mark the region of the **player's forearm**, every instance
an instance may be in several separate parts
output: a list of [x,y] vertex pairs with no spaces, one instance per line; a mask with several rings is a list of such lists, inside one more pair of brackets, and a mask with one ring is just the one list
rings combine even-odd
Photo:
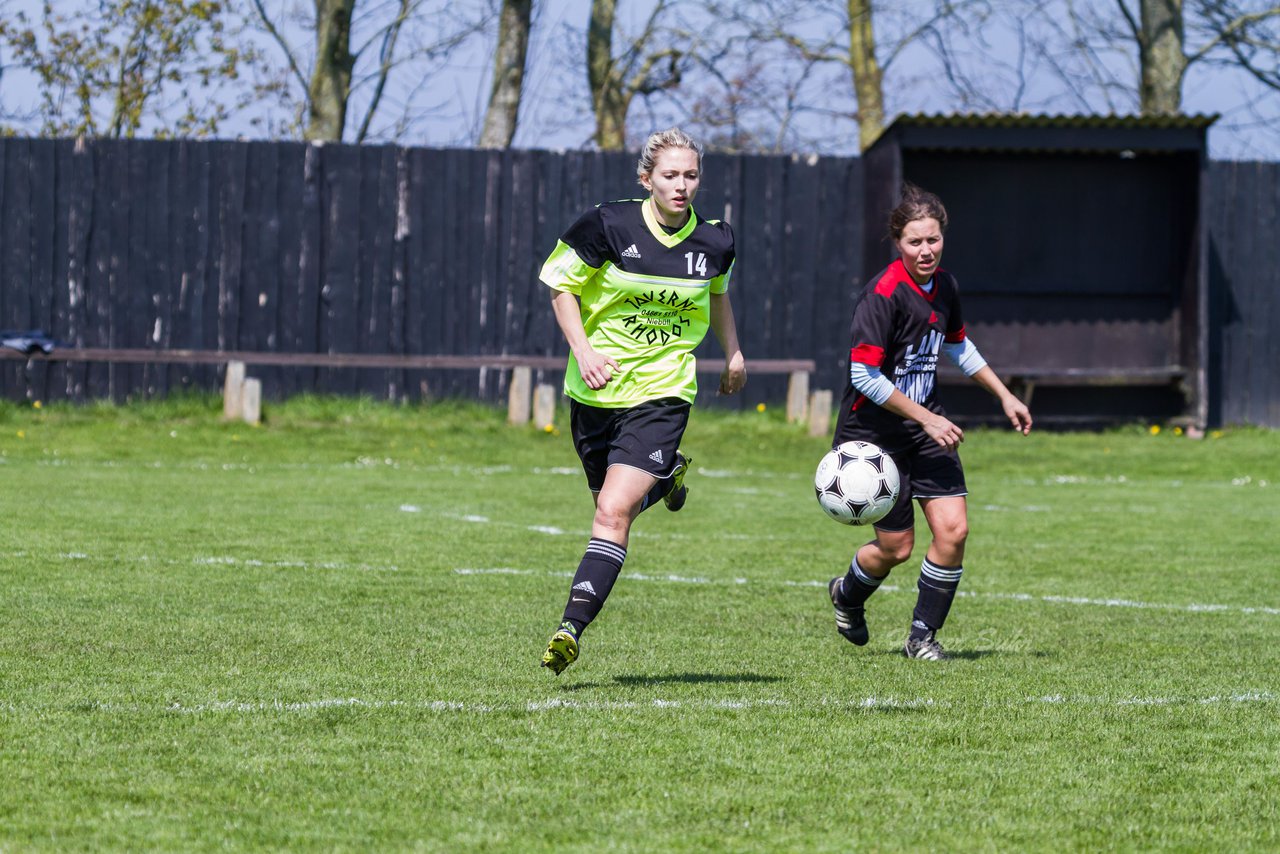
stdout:
[[727,294],[711,294],[710,301],[710,324],[726,358],[726,363],[732,362],[735,358],[742,359],[742,355],[736,328],[736,323],[731,302]]
[[994,396],[1002,401],[1013,395],[996,374],[989,366],[984,365],[981,369],[971,375],[972,379]]
[[558,324],[572,352],[576,355],[581,354],[589,345],[584,326],[582,321],[580,304],[576,296],[567,292],[556,292],[552,299],[553,310]]
[[881,406],[885,409],[905,419],[924,425],[940,416],[914,401],[895,387],[888,399]]

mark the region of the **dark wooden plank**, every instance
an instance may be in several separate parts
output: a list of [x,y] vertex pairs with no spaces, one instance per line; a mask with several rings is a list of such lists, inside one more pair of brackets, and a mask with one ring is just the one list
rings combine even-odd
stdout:
[[[421,353],[438,348],[429,325],[440,310],[438,304],[431,302],[431,291],[441,276],[443,234],[431,226],[435,187],[440,182],[432,180],[432,160],[439,155],[435,152],[423,149],[413,149],[406,152],[408,172],[407,222],[403,240],[406,255],[404,301],[404,352],[408,354]],[[419,371],[407,375],[408,394],[416,399],[435,393],[429,387],[429,376]]]
[[1274,238],[1280,228],[1280,172],[1276,163],[1260,163],[1255,164],[1256,174],[1254,182],[1257,194],[1257,215],[1251,230],[1259,256],[1245,255],[1261,274],[1253,278],[1253,286],[1268,297],[1258,301],[1265,307],[1265,315],[1258,319],[1265,324],[1259,343],[1264,348],[1256,361],[1257,369],[1265,379],[1262,393],[1267,401],[1257,424],[1273,428],[1280,428],[1280,312],[1275,295],[1280,289],[1280,250]]
[[[89,185],[92,189],[92,201],[89,216],[89,253],[85,291],[88,324],[85,337],[90,346],[111,347],[116,343],[113,339],[111,294],[113,217],[116,211],[113,205],[113,176],[119,173],[118,150],[105,140],[93,140],[88,143],[94,162],[94,179]],[[90,364],[86,379],[86,394],[93,398],[109,398],[113,389],[114,367]]]
[[860,211],[863,189],[859,181],[861,161],[848,158],[824,158],[819,162],[820,186],[815,228],[816,232],[815,253],[821,264],[812,286],[816,289],[811,330],[814,357],[818,364],[814,380],[814,388],[832,390],[838,397],[847,381],[848,335],[854,298],[864,274],[861,270],[862,222],[855,214]]
[[[745,156],[743,166],[742,223],[735,233],[739,253],[751,259],[749,274],[739,279],[735,292],[734,307],[741,341],[750,360],[774,355],[771,334],[772,308],[769,298],[769,284],[780,267],[781,253],[778,230],[782,227],[777,214],[781,206],[780,190],[781,175],[775,159],[759,156]],[[747,396],[756,401],[764,398],[763,384],[752,382],[750,394],[727,402],[730,408],[746,407]],[[713,345],[704,342],[698,354],[704,360],[715,359]],[[714,399],[714,389],[703,389],[700,396],[708,401]]]
[[240,349],[242,291],[244,267],[245,214],[247,186],[248,147],[244,143],[232,142],[215,143],[217,186],[218,234],[216,247],[217,259],[218,315],[217,338],[219,349]]
[[[92,208],[94,193],[94,165],[93,154],[84,138],[79,138],[63,154],[67,158],[64,171],[71,177],[68,183],[68,229],[65,257],[67,271],[68,309],[64,340],[76,346],[84,346],[100,343],[93,339],[89,329],[91,323],[87,302]],[[82,400],[87,393],[88,366],[80,366],[67,372],[67,397]]]
[[[467,355],[478,352],[473,346],[478,300],[476,283],[468,257],[476,226],[475,210],[483,218],[483,195],[471,196],[482,188],[474,187],[469,173],[467,152],[456,150],[441,150],[430,161],[429,193],[434,203],[427,210],[426,228],[444,238],[440,254],[441,262],[437,277],[429,281],[425,296],[429,304],[437,307],[433,313],[429,308],[425,341],[440,341],[439,350]],[[435,376],[428,379],[435,395],[454,395],[462,393],[453,377]],[[459,203],[465,198],[472,202],[464,206]]]
[[[365,308],[361,316],[358,346],[361,352],[391,353],[391,333],[398,202],[398,150],[390,145],[369,149],[364,172],[370,176],[369,191],[365,193],[367,225],[361,229],[368,236],[362,243],[362,257],[358,267],[361,278],[361,301]],[[397,399],[396,387],[403,385],[403,378],[393,370],[378,377],[369,377],[362,388],[363,392],[390,399]]]
[[[351,352],[356,348],[359,307],[356,280],[357,247],[362,238],[359,227],[359,197],[360,193],[359,148],[347,145],[326,145],[322,159],[324,175],[322,204],[324,212],[322,292],[323,298],[318,347],[323,352]],[[349,394],[355,391],[354,379],[349,373],[323,374],[319,385],[323,390]]]
[[[747,337],[744,323],[750,294],[757,289],[759,283],[768,281],[750,241],[744,238],[747,232],[743,225],[744,194],[745,190],[744,158],[739,156],[708,156],[704,168],[704,181],[716,190],[715,201],[709,209],[706,202],[698,202],[699,213],[710,218],[725,219],[733,228],[735,240],[735,263],[727,292],[734,310],[742,349],[747,360],[749,376],[756,373],[756,358],[765,355],[760,342]],[[747,393],[730,398],[716,397],[714,385],[702,384],[699,403],[724,408],[742,408],[748,406],[747,399],[759,400],[755,384],[749,381]],[[723,364],[723,355],[717,342],[704,344],[698,367],[712,366],[719,370]]]
[[241,319],[237,346],[247,349],[272,349],[275,344],[276,320],[280,293],[278,189],[280,179],[279,144],[253,145],[247,149],[242,227]]
[[550,307],[551,290],[538,278],[543,263],[554,249],[560,236],[571,222],[571,214],[563,209],[564,158],[549,151],[532,152],[538,175],[535,194],[534,229],[530,251],[530,274],[535,295],[532,302],[541,304],[541,310],[535,314],[535,320],[530,330],[532,352],[549,355],[560,354],[562,358],[567,357],[567,347]]
[[[392,148],[394,163],[394,229],[389,248],[387,342],[388,353],[407,353],[408,312],[407,291],[410,276],[410,248],[413,211],[411,197],[411,153],[403,147]],[[411,376],[405,371],[388,372],[388,395],[394,399],[400,400],[409,399],[413,393],[409,385]]]
[[1220,254],[1224,267],[1224,281],[1230,306],[1230,324],[1226,334],[1224,376],[1224,415],[1227,423],[1247,423],[1248,415],[1249,387],[1247,381],[1248,361],[1248,325],[1251,319],[1251,310],[1238,262],[1241,221],[1236,200],[1240,193],[1240,183],[1245,180],[1243,164],[1232,164],[1227,178],[1218,189],[1220,198],[1217,225],[1221,242]]
[[[67,275],[69,219],[73,186],[71,163],[74,142],[69,139],[49,140],[49,173],[48,196],[51,206],[48,234],[50,242],[48,247],[49,331],[59,340],[68,341],[71,310]],[[46,366],[42,395],[46,399],[65,399],[67,395],[68,372],[65,364]]]
[[[195,277],[193,243],[197,234],[192,222],[196,218],[194,194],[195,175],[192,142],[181,140],[175,142],[175,149],[171,158],[169,183],[172,195],[169,208],[170,266],[174,280],[174,288],[170,303],[170,316],[166,334],[162,338],[161,346],[199,346],[191,336],[190,314]],[[193,380],[185,365],[172,365],[167,372],[169,388],[180,388],[192,384]]]
[[813,332],[815,308],[815,285],[819,275],[819,260],[820,232],[824,225],[818,218],[820,207],[820,170],[817,157],[795,155],[785,163],[788,171],[785,204],[789,214],[783,226],[785,233],[784,269],[782,273],[785,290],[778,294],[781,321],[780,336],[773,354],[793,354],[797,356],[813,356]]
[[[10,248],[12,263],[5,263],[5,289],[10,291],[9,297],[12,304],[11,322],[2,325],[50,331],[40,303],[47,300],[47,291],[35,278],[44,267],[40,244],[48,235],[47,213],[49,208],[46,187],[35,170],[37,151],[49,143],[41,140],[24,140],[18,151],[21,155],[16,163],[5,162],[10,175],[5,184],[12,182],[9,195],[9,203],[20,202],[23,214],[11,232],[16,245]],[[35,399],[31,372],[24,369],[17,379],[27,399]]]
[[[171,208],[173,193],[170,186],[171,172],[170,163],[176,153],[176,147],[167,142],[151,141],[144,150],[143,175],[141,185],[144,189],[138,219],[144,234],[145,257],[140,260],[143,266],[139,279],[144,285],[144,308],[147,325],[144,329],[144,346],[163,346],[166,339],[171,339],[172,310],[178,282],[172,268],[171,241]],[[149,396],[166,396],[171,389],[168,366],[146,366],[143,375],[144,391]]]
[[[467,177],[468,187],[483,204],[461,205],[468,227],[463,238],[464,253],[460,259],[463,281],[469,284],[462,288],[467,297],[463,316],[468,337],[461,345],[465,353],[480,354],[492,351],[496,335],[490,331],[494,313],[491,276],[492,262],[487,249],[500,212],[496,196],[498,176],[491,173],[501,165],[492,166],[495,151],[459,151]],[[481,399],[496,400],[498,391],[492,373],[486,370],[481,372],[479,388]],[[447,378],[457,394],[463,392],[455,376]]]
[[[136,347],[138,290],[130,263],[133,227],[132,212],[135,208],[130,187],[135,186],[134,159],[133,154],[139,143],[132,140],[104,140],[103,148],[110,158],[111,167],[105,174],[110,198],[106,223],[109,232],[105,245],[108,261],[107,285],[109,290],[109,340],[112,347]],[[134,365],[112,366],[110,396],[117,403],[127,402],[135,391],[140,366]]]
[[510,190],[504,218],[502,240],[499,249],[500,272],[499,279],[505,293],[503,327],[500,352],[536,353],[539,342],[533,340],[531,334],[537,309],[541,307],[541,286],[535,291],[533,231],[529,226],[536,216],[537,189],[537,173],[535,157],[532,153],[507,151],[505,157],[510,178]]
[[[29,182],[32,190],[30,215],[31,295],[29,306],[30,325],[55,335],[53,270],[56,223],[56,202],[55,141],[48,139],[32,140],[28,165]],[[44,366],[34,366],[27,373],[27,394],[33,399],[44,400],[48,398],[48,372]]]
[[1242,320],[1237,332],[1241,348],[1230,385],[1235,393],[1240,418],[1244,423],[1257,424],[1264,404],[1259,398],[1262,393],[1262,383],[1254,367],[1256,355],[1262,348],[1259,339],[1263,328],[1259,321],[1262,307],[1258,303],[1256,290],[1250,286],[1251,277],[1240,261],[1256,249],[1247,224],[1255,220],[1257,204],[1256,189],[1257,175],[1253,165],[1240,163],[1228,205],[1234,217],[1230,231],[1232,238],[1230,255],[1232,291]]
[[[310,146],[298,143],[277,143],[276,148],[278,175],[274,216],[278,232],[278,251],[273,263],[279,284],[270,340],[272,349],[297,349],[301,338],[302,308],[302,289],[300,284],[303,271],[302,254],[305,227],[304,212],[305,180]],[[300,389],[300,379],[297,370],[278,370],[264,377],[263,393],[266,397],[291,395]]]
[[[6,139],[0,145],[0,154],[4,155],[0,163],[0,239],[3,247],[0,251],[0,329],[28,329],[26,318],[19,313],[18,303],[25,300],[26,278],[15,272],[30,262],[21,258],[28,250],[28,241],[23,233],[29,226],[28,218],[22,215],[29,207],[29,200],[12,171],[21,174],[27,161],[26,140]],[[10,363],[0,367],[0,389],[6,396],[21,398],[26,396],[24,371],[20,364]]]
[[[151,229],[151,208],[163,203],[154,196],[152,178],[158,172],[162,172],[164,153],[170,148],[166,142],[151,140],[126,140],[119,142],[126,160],[127,185],[124,189],[124,210],[121,219],[125,232],[122,270],[117,285],[124,293],[125,316],[121,319],[127,347],[142,347],[152,343],[156,319],[154,306],[157,295]],[[154,382],[150,366],[138,365],[131,368],[122,378],[126,399],[150,396]]]
[[[298,298],[298,319],[297,330],[292,349],[299,352],[316,352],[319,344],[319,329],[322,306],[323,261],[322,250],[324,227],[324,210],[322,198],[323,174],[323,147],[310,143],[305,148],[303,183],[300,209],[301,223],[299,257],[299,272],[297,280]],[[299,372],[297,378],[300,389],[314,389],[316,371]]]

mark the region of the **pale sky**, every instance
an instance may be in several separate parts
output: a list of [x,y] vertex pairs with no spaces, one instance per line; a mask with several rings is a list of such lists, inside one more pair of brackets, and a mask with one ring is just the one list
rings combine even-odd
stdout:
[[[590,0],[541,0],[535,3],[535,19],[516,147],[571,149],[589,146],[593,125],[586,84],[584,34]],[[419,118],[398,141],[409,145],[467,146],[476,138],[487,98],[492,34],[451,55],[446,63],[416,67],[390,87],[381,117],[395,116],[395,103],[414,103]],[[1223,115],[1208,133],[1211,158],[1280,160],[1280,94],[1240,72],[1193,65],[1182,88],[1184,113]],[[826,112],[795,116],[795,149],[847,155],[856,153],[856,126],[846,115],[854,106],[848,70],[824,65],[800,88],[808,102],[826,107]],[[899,113],[985,112],[991,104],[966,104],[955,99],[944,84],[937,60],[922,44],[902,53],[887,67],[884,88],[889,117]],[[1016,41],[1008,31],[990,30],[988,43],[963,51],[959,72],[976,79],[986,92],[997,92],[995,108],[1010,109],[1010,76],[1019,62]],[[1085,100],[1063,93],[1063,84],[1045,74],[1045,62],[1021,58],[1021,67],[1033,76],[1018,104],[1024,112],[1062,114],[1109,112],[1097,96]],[[0,80],[0,102],[12,127],[39,132],[38,124],[24,124],[20,116],[37,104],[31,74],[9,66]],[[901,0],[877,10],[876,29],[882,58],[895,36],[927,17],[934,0]],[[655,126],[679,122],[685,107],[679,94],[634,102],[628,120],[634,135],[641,136]],[[634,34],[655,0],[619,0],[620,30]],[[221,137],[259,138],[264,134],[243,115],[222,124]],[[360,38],[360,20],[376,27],[379,0],[361,0],[368,15],[357,19],[356,38]],[[0,13],[18,8],[38,9],[39,0],[0,0]],[[310,8],[306,0],[265,0],[269,9]],[[1075,0],[1077,8],[1090,5],[1111,12],[1115,0]],[[347,128],[354,129],[365,95],[354,97]],[[489,0],[440,0],[461,11]],[[1133,104],[1122,97],[1112,102],[1115,112],[1132,113]],[[95,0],[57,0],[54,7],[61,11]],[[274,62],[282,57],[272,44],[262,44]],[[295,29],[291,37],[304,46],[307,36]],[[1119,57],[1112,62],[1136,64],[1136,58]],[[686,83],[705,72],[687,71]],[[821,28],[825,23],[815,17],[810,26]],[[771,73],[786,64],[774,60]]]

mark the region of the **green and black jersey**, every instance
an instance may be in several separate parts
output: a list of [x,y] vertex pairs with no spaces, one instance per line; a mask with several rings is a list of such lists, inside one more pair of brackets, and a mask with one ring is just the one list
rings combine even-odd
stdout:
[[614,358],[622,368],[603,389],[593,390],[582,379],[575,358],[570,354],[564,387],[566,395],[588,405],[609,408],[629,407],[655,398],[676,397],[692,403],[697,390],[694,351],[710,327],[710,294],[726,292],[735,258],[733,229],[725,222],[700,220],[692,209],[685,225],[671,234],[655,218],[647,199],[605,203],[584,214],[566,231],[543,266],[539,278],[551,288],[577,295],[580,301],[584,327],[591,347]]

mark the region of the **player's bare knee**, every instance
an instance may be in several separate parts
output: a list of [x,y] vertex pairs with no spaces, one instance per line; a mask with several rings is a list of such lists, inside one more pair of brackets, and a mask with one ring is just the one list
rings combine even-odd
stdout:
[[629,529],[631,518],[630,508],[614,501],[602,499],[597,502],[594,520],[595,526],[620,533],[626,533]]
[[887,552],[887,556],[894,566],[904,563],[910,559],[913,550],[911,544],[905,547],[897,546]]
[[963,552],[968,534],[968,525],[966,519],[961,518],[939,526],[934,532],[934,541],[950,550]]
[[891,566],[896,566],[909,560],[914,546],[914,537],[909,531],[908,533],[889,536],[880,535],[871,545],[876,548],[882,561]]

